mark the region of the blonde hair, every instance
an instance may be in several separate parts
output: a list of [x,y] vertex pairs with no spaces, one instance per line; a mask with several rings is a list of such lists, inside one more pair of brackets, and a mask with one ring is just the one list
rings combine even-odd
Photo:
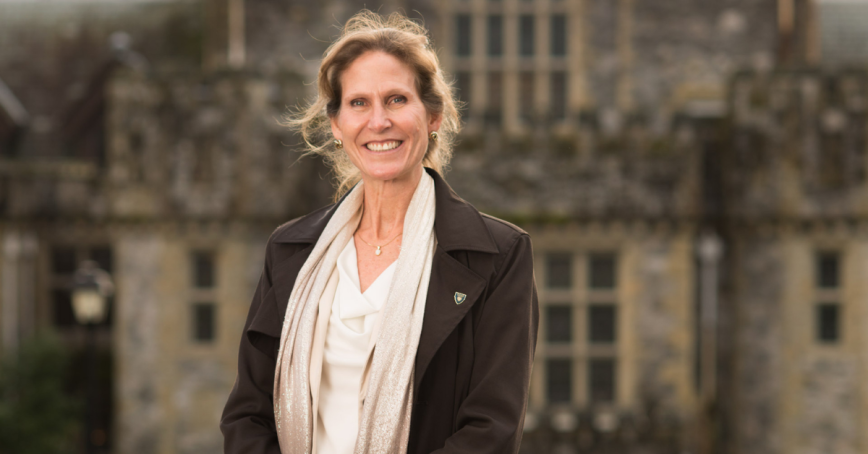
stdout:
[[452,156],[454,140],[461,127],[457,103],[453,98],[450,83],[446,81],[437,56],[432,47],[425,28],[399,13],[393,13],[386,17],[365,9],[350,18],[345,25],[339,38],[325,51],[317,79],[317,94],[312,103],[289,116],[285,123],[290,127],[301,132],[308,154],[320,154],[335,174],[337,191],[336,198],[341,196],[360,180],[360,172],[351,162],[346,153],[334,147],[331,135],[330,120],[340,112],[342,89],[340,82],[341,75],[356,59],[367,52],[380,51],[390,55],[409,66],[415,74],[416,86],[419,96],[429,115],[440,115],[442,120],[437,139],[428,141],[428,148],[423,159],[423,164],[443,174]]

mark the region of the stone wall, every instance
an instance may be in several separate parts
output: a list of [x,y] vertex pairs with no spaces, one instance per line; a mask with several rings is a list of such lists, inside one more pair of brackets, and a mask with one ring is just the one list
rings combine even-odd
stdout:
[[638,261],[633,279],[637,282],[635,309],[635,341],[637,368],[636,393],[639,408],[645,411],[654,411],[659,423],[676,423],[682,427],[689,426],[696,415],[697,391],[693,377],[696,344],[692,335],[695,312],[693,305],[693,289],[696,284],[691,272],[693,259],[693,233],[687,230],[674,235],[653,235],[637,245]]
[[149,77],[129,72],[117,77],[108,88],[110,103],[108,111],[108,166],[105,183],[110,213],[120,218],[173,216],[203,218],[228,217],[284,219],[307,212],[326,203],[331,191],[326,170],[314,158],[298,161],[301,140],[280,123],[289,108],[298,102],[302,85],[298,78],[291,74],[269,78],[243,73],[227,73],[211,76],[184,74]]
[[340,26],[354,14],[364,8],[384,14],[399,11],[426,24],[430,30],[436,30],[439,20],[435,10],[436,2],[429,0],[382,0],[378,1],[348,0],[339,1],[329,0],[324,1],[304,0],[288,2],[277,2],[269,0],[245,0],[245,19],[248,66],[260,68],[267,73],[287,70],[302,74],[307,82],[314,82],[322,55],[328,46],[340,33]]
[[[116,423],[117,451],[131,454],[216,452],[222,449],[222,436],[219,431],[219,419],[236,374],[237,349],[250,301],[262,268],[267,230],[254,229],[210,223],[189,225],[183,228],[179,225],[147,226],[120,230],[115,242],[119,266],[115,274],[119,288],[116,326],[114,332],[114,352],[116,359]],[[215,288],[207,290],[196,289],[192,284],[190,257],[191,251],[204,249],[214,252],[216,260]],[[192,303],[210,302],[215,305],[215,340],[203,343],[195,340],[192,333],[193,319]]]
[[726,187],[729,216],[741,218],[834,218],[868,215],[868,192],[866,188],[866,159],[868,140],[868,72],[858,71],[825,74],[814,71],[791,72],[783,71],[768,73],[743,72],[734,78],[730,95],[732,122],[732,150],[727,159]]
[[[694,320],[693,293],[695,283],[691,270],[693,259],[693,227],[688,223],[620,222],[601,223],[589,221],[559,225],[530,223],[526,226],[534,241],[536,275],[541,307],[541,329],[546,330],[548,305],[572,304],[573,336],[569,343],[549,343],[543,330],[538,339],[528,416],[522,453],[559,452],[574,449],[590,453],[623,452],[654,454],[696,449],[697,394],[693,379],[695,344],[692,333]],[[611,357],[616,361],[615,402],[604,404],[589,402],[587,360],[594,357]],[[573,362],[572,405],[549,405],[546,396],[546,362],[548,358],[569,358]],[[617,256],[617,282],[615,291],[602,294],[586,287],[588,253],[611,251]],[[616,341],[611,344],[587,343],[587,309],[589,304],[612,303],[617,307]],[[546,286],[546,264],[549,253],[573,255],[575,262],[573,288],[568,295]]]
[[[853,228],[844,223],[822,223],[813,223],[806,229],[790,225],[744,227],[730,244],[728,276],[734,290],[725,311],[736,320],[724,334],[736,359],[720,373],[722,396],[727,396],[722,422],[727,429],[726,453],[783,453],[862,452],[866,440],[859,428],[864,422],[865,400],[859,397],[865,392],[863,373],[865,337],[863,333],[866,287],[863,283],[867,245],[864,227]],[[833,291],[816,288],[816,252],[835,250],[841,254],[841,286]],[[817,303],[840,304],[843,318],[839,321],[840,339],[831,343],[818,339]]]
[[854,396],[860,395],[860,366],[857,358],[817,359],[803,364],[803,385],[801,398],[801,404],[806,410],[799,419],[798,426],[801,431],[794,444],[799,446],[794,452],[801,454],[817,454],[831,452],[845,454],[855,454],[863,452],[861,441],[865,438],[860,434],[862,428],[859,416],[865,409]]
[[549,135],[512,139],[492,134],[485,136],[466,136],[461,139],[447,177],[458,193],[482,210],[519,221],[585,218],[674,218],[695,216],[700,211],[700,155],[694,129],[687,125],[655,137],[646,125],[631,126],[624,134],[614,135],[606,134],[600,125],[595,122],[583,124],[573,134],[561,136]]
[[154,234],[140,234],[121,239],[116,243],[117,257],[117,326],[114,331],[114,344],[116,363],[116,395],[118,404],[116,408],[118,451],[139,454],[151,454],[162,452],[161,445],[160,428],[167,415],[159,400],[162,363],[164,355],[159,346],[161,329],[160,316],[160,302],[161,258],[165,241]]
[[632,44],[633,61],[626,63],[631,81],[633,102],[637,110],[653,117],[660,115],[667,116],[680,110],[703,109],[702,101],[723,101],[728,78],[734,71],[747,67],[770,67],[774,64],[777,41],[776,30],[776,2],[764,0],[738,0],[722,2],[695,2],[687,0],[661,2],[633,1],[634,9]]
[[[533,232],[536,250],[618,248],[625,260],[624,316],[630,321],[618,353],[624,361],[618,380],[627,405],[619,436],[638,442],[621,448],[667,452],[689,445],[682,437],[699,411],[692,379],[695,351],[694,236],[703,221],[718,227],[727,241],[721,340],[720,444],[727,454],[856,453],[867,444],[859,429],[868,425],[864,385],[864,285],[847,291],[846,342],[837,349],[817,349],[811,342],[813,299],[803,285],[812,281],[812,251],[825,246],[848,251],[848,282],[860,282],[868,262],[864,236],[868,134],[868,78],[864,72],[769,71],[776,45],[774,0],[734,0],[712,4],[683,0],[663,1],[584,1],[590,24],[585,37],[590,68],[584,76],[596,102],[560,128],[541,127],[512,135],[493,128],[462,136],[448,179],[458,193],[483,211],[515,221]],[[325,170],[315,158],[296,162],[298,139],[278,124],[280,117],[307,97],[320,56],[341,23],[364,4],[356,1],[288,2],[246,0],[248,70],[199,72],[204,28],[199,2],[146,2],[57,5],[0,4],[0,74],[34,116],[17,160],[3,163],[4,235],[11,220],[40,233],[40,247],[73,242],[89,226],[76,218],[99,223],[115,253],[118,309],[113,344],[117,360],[117,452],[136,454],[218,452],[217,420],[234,376],[236,348],[247,307],[262,266],[262,249],[269,230],[283,221],[327,203],[332,191]],[[104,101],[105,161],[66,160],[60,133],[67,110],[87,100],[87,95]],[[128,33],[134,50],[150,62],[150,69],[127,67],[104,79],[94,76],[111,56],[105,41],[117,29]],[[206,247],[218,254],[218,290],[206,295],[190,290],[189,251]],[[190,343],[190,303],[207,296],[218,305],[217,340],[209,346]],[[370,9],[420,11],[437,38],[436,1],[365,3]],[[573,442],[595,424],[590,415],[579,414]],[[710,188],[722,196],[721,210],[709,210],[703,196]]]
[[148,75],[125,68],[106,87],[106,156],[104,165],[80,160],[18,161],[8,165],[16,177],[5,183],[8,196],[7,214],[13,217],[54,216],[141,219],[171,216],[206,218],[227,217],[285,220],[328,203],[332,192],[328,172],[317,158],[300,159],[301,140],[281,124],[282,118],[301,100],[302,83],[293,73],[270,78],[244,73],[225,73],[210,76],[188,72]]
[[731,264],[738,291],[734,306],[723,309],[735,311],[737,336],[732,337],[739,360],[733,371],[736,383],[733,396],[720,395],[722,399],[735,399],[734,414],[728,415],[737,427],[735,437],[737,441],[736,453],[777,454],[782,452],[783,442],[780,431],[780,416],[778,410],[784,396],[780,388],[784,341],[782,332],[784,328],[780,323],[785,264],[780,247],[772,238],[766,237],[733,245]]

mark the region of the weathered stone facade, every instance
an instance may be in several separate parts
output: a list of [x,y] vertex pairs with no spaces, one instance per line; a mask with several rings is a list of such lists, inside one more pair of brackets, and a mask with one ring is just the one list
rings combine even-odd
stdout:
[[[732,95],[732,147],[726,172],[728,232],[731,246],[729,306],[734,322],[728,337],[732,343],[732,368],[723,374],[723,393],[734,396],[729,413],[733,452],[772,453],[864,452],[868,443],[859,427],[865,427],[864,402],[857,397],[864,393],[863,365],[865,346],[861,327],[865,315],[864,257],[866,245],[866,147],[868,143],[868,123],[865,116],[868,73],[860,71],[825,74],[814,71],[745,73],[734,78]],[[817,338],[817,304],[837,301],[843,310],[840,341],[829,344]],[[816,255],[824,251],[836,251],[841,255],[840,285],[831,291],[817,286]]]
[[[513,221],[532,233],[543,314],[522,452],[798,454],[866,452],[865,350],[866,285],[862,283],[867,261],[868,77],[864,71],[773,70],[782,48],[776,29],[782,4],[809,5],[811,1],[737,0],[712,4],[680,1],[433,2],[383,2],[381,13],[401,9],[423,16],[450,74],[472,67],[477,81],[491,68],[504,71],[504,123],[498,127],[476,121],[486,112],[486,95],[470,99],[468,124],[447,177],[454,189],[481,210]],[[0,300],[3,349],[41,328],[54,325],[76,346],[83,340],[79,329],[62,323],[57,294],[67,282],[57,269],[65,251],[80,259],[97,247],[110,250],[117,288],[111,327],[101,327],[99,340],[114,353],[112,450],[130,454],[219,452],[218,417],[234,380],[237,342],[262,265],[263,245],[274,226],[328,202],[331,195],[327,171],[315,158],[296,161],[298,139],[278,123],[281,116],[309,96],[319,57],[339,25],[365,4],[349,1],[202,0],[60,4],[46,12],[31,4],[0,4],[0,76],[31,114],[23,139],[0,155]],[[504,57],[463,63],[453,55],[454,14],[469,14],[483,26],[488,14],[503,14],[506,31],[516,29],[519,14],[536,14],[543,25],[555,10],[571,19],[568,63],[534,55],[542,94],[548,89],[548,71],[568,71],[568,110],[563,120],[522,123],[516,82],[527,63],[509,54],[518,44],[507,43]],[[719,310],[704,313],[697,240],[713,232],[724,240]],[[817,305],[832,302],[842,311],[839,342],[817,342]],[[833,290],[816,287],[817,251],[840,253],[840,285]],[[214,305],[213,340],[196,342],[192,305],[205,302]],[[589,340],[592,307],[613,310],[612,341]],[[592,392],[594,359],[611,362],[611,399],[596,400]],[[190,254],[205,250],[214,257],[213,286],[198,288]],[[592,282],[592,259],[601,254],[613,258],[611,287],[596,288]],[[569,310],[569,339],[549,339],[549,309]],[[232,3],[244,5],[243,34],[226,33]],[[243,65],[226,55],[226,34],[243,43]],[[565,363],[569,383],[553,383],[549,373]],[[555,261],[566,268],[568,287],[556,279]],[[551,399],[555,385],[569,390],[565,399]],[[485,44],[485,27],[476,27],[473,42]],[[550,101],[548,93],[535,101],[542,112]],[[802,47],[812,34],[793,31]]]
[[[699,408],[692,367],[695,353],[693,295],[695,284],[692,272],[694,226],[687,223],[678,224],[613,221],[605,224],[594,222],[573,222],[563,225],[527,224],[534,243],[543,329],[538,344],[528,416],[533,422],[526,428],[523,452],[559,452],[557,446],[564,444],[572,449],[580,448],[588,452],[604,452],[608,449],[630,452],[666,452],[679,447],[695,447]],[[581,260],[575,275],[577,286],[571,293],[576,337],[567,345],[550,343],[545,331],[553,321],[546,316],[548,307],[564,304],[565,296],[560,292],[547,288],[547,255],[569,253]],[[573,406],[551,405],[547,397],[546,362],[552,358],[570,358],[574,364]],[[586,258],[599,251],[614,252],[618,258],[616,288],[612,294],[593,292],[585,279],[589,264]],[[615,402],[596,404],[585,390],[591,386],[589,373],[590,361],[595,358],[611,358],[616,361]],[[587,342],[589,307],[609,302],[617,309],[616,342],[609,344]]]

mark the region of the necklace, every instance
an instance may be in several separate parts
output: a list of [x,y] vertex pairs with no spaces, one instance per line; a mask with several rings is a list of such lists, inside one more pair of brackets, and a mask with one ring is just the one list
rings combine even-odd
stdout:
[[366,241],[359,235],[359,239],[363,241],[366,244],[372,247],[376,247],[375,255],[378,256],[381,254],[381,248],[386,246],[396,239],[400,236],[401,236],[403,232],[401,232],[394,237],[386,243],[382,245],[375,245],[371,244]]

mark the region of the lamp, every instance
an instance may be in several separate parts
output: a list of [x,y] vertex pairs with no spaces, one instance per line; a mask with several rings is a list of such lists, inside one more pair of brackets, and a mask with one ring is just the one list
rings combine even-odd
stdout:
[[72,306],[76,320],[82,325],[97,325],[105,319],[107,309],[106,298],[113,293],[114,287],[107,272],[99,268],[95,261],[84,261],[79,267],[75,274],[72,296]]

